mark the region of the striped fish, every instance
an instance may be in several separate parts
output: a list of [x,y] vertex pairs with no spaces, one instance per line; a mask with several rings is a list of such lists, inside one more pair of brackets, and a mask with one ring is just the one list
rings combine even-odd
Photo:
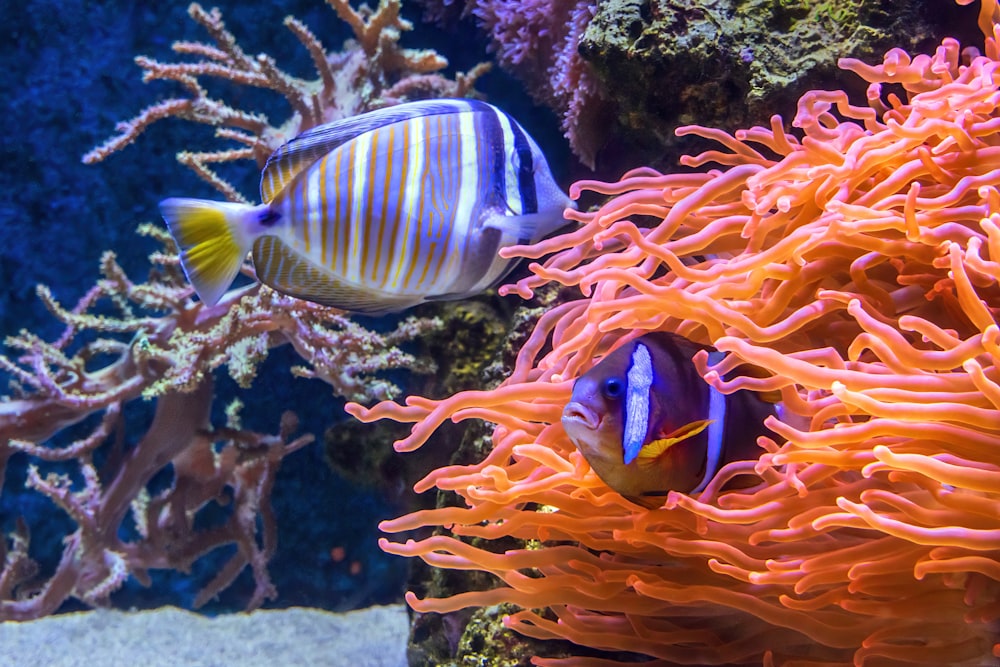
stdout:
[[[767,416],[775,413],[775,404],[781,398],[777,392],[760,393],[743,390],[724,395],[703,380],[691,359],[700,348],[709,351],[709,363],[717,363],[723,354],[666,331],[643,335],[610,353],[575,382],[570,400],[562,414],[563,428],[599,477],[612,489],[639,504],[649,507],[661,506],[668,490],[695,493],[703,491],[722,466],[732,461],[758,458],[761,452],[756,442],[759,435],[774,435],[763,424]],[[742,366],[733,372],[754,375],[755,369]]]
[[514,267],[514,260],[500,258],[498,249],[515,244],[534,242],[566,224],[562,211],[575,205],[557,185],[537,144],[514,119],[490,104],[469,100],[428,100],[386,108],[311,129],[279,148],[267,161],[261,177],[261,204],[257,206],[172,197],[161,202],[160,210],[179,247],[182,267],[202,301],[214,305],[232,283],[247,252],[251,251],[258,279],[282,293],[368,315],[395,312],[426,301],[457,299],[473,295],[497,284]]

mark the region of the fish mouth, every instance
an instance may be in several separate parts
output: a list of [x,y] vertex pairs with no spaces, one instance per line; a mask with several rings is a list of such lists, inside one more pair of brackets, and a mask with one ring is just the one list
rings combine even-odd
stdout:
[[601,424],[601,417],[597,412],[578,402],[570,402],[565,407],[562,414],[562,421],[567,430],[583,428],[592,431],[597,431]]

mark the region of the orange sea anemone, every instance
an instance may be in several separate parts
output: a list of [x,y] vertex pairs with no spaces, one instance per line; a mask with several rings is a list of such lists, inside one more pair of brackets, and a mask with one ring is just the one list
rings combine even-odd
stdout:
[[[391,533],[439,525],[444,533],[403,543],[382,540],[382,548],[444,568],[477,569],[497,576],[500,586],[439,599],[406,598],[421,613],[511,601],[525,609],[508,617],[507,625],[534,638],[564,638],[586,647],[645,654],[669,664],[982,664],[1000,653],[1000,334],[1000,62],[995,0],[984,0],[979,23],[986,37],[985,55],[947,38],[933,55],[911,56],[894,48],[877,67],[846,59],[840,65],[869,82],[867,106],[855,106],[842,91],[812,91],[801,98],[789,132],[781,120],[733,134],[690,125],[677,131],[716,140],[722,148],[682,160],[686,166],[721,165],[720,169],[668,175],[637,168],[615,183],[581,182],[573,187],[612,196],[596,213],[570,212],[581,228],[511,254],[549,258],[510,290],[525,296],[548,281],[578,288],[581,297],[554,307],[540,318],[510,377],[495,391],[464,392],[439,402],[420,398],[349,410],[364,421],[386,418],[415,423],[399,451],[415,450],[444,420],[483,419],[496,423],[492,450],[482,463],[436,469],[415,487],[455,491],[465,505],[417,512],[382,524]],[[559,422],[574,380],[611,349],[649,330],[670,330],[728,353],[717,366],[695,357],[704,379],[721,390],[778,390],[796,425],[769,419],[778,440],[761,439],[760,460],[729,463],[697,497],[671,491],[661,509],[645,510],[605,487],[569,441]],[[725,482],[738,473],[754,473],[761,481],[751,489],[719,493]],[[722,380],[727,371],[748,362],[765,370],[764,377]],[[506,536],[530,542],[531,548],[494,553],[490,547]],[[570,663],[536,657],[539,666]],[[571,664],[610,664],[578,657]]]

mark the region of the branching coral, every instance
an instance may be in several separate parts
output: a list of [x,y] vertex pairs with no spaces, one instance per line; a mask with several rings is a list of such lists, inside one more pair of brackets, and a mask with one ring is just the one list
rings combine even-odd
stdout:
[[[439,326],[437,320],[408,319],[386,335],[368,331],[334,309],[280,295],[256,283],[227,293],[216,307],[193,302],[167,232],[149,225],[140,228],[168,246],[150,256],[157,269],[147,283],[131,282],[110,252],[102,260],[103,279],[70,310],[61,306],[44,286],[38,292],[50,311],[67,326],[60,339],[50,343],[27,331],[7,339],[6,346],[21,353],[14,359],[0,353],[0,368],[16,380],[16,395],[0,399],[0,480],[10,457],[22,452],[38,462],[75,462],[74,474],[40,474],[32,464],[25,483],[60,506],[80,527],[68,540],[56,573],[39,587],[28,551],[27,525],[14,534],[0,573],[0,620],[33,618],[53,612],[70,596],[92,604],[104,603],[130,574],[148,583],[147,570],[169,568],[187,571],[196,558],[225,544],[236,544],[237,552],[195,600],[199,606],[228,586],[248,564],[253,570],[257,588],[248,603],[251,608],[276,595],[265,568],[275,548],[276,527],[268,496],[282,458],[313,440],[311,435],[292,439],[298,419],[286,412],[275,435],[260,434],[241,428],[237,411],[231,405],[227,426],[214,429],[209,419],[213,396],[213,371],[224,364],[238,384],[249,387],[258,365],[273,347],[290,343],[306,364],[293,373],[325,380],[338,394],[365,401],[391,397],[398,389],[375,374],[390,368],[430,369],[395,345]],[[99,474],[92,460],[96,451],[122,445],[125,405],[139,397],[157,399],[154,420],[132,450]],[[209,529],[194,530],[193,518],[205,505],[232,502],[227,522]],[[151,494],[146,484],[170,463],[174,482],[165,490]],[[56,446],[48,440],[81,422],[87,433],[79,440]],[[137,533],[135,540],[124,537],[121,528],[129,520]]]
[[[96,163],[132,143],[151,124],[169,117],[215,126],[217,137],[237,142],[241,147],[208,151],[183,151],[177,154],[178,161],[189,167],[231,201],[247,201],[234,186],[218,174],[210,165],[240,160],[254,160],[261,168],[273,151],[293,137],[312,127],[406,100],[433,97],[463,97],[470,93],[477,78],[489,68],[483,63],[451,80],[437,73],[446,67],[448,61],[433,51],[401,48],[398,43],[402,33],[413,26],[400,16],[401,0],[381,0],[376,10],[352,8],[347,0],[326,1],[351,28],[357,40],[340,53],[328,53],[318,38],[302,23],[290,15],[283,22],[308,51],[319,77],[314,81],[302,81],[280,69],[269,55],[248,56],[225,26],[219,9],[205,10],[197,3],[190,4],[189,16],[207,31],[214,43],[175,41],[173,51],[200,58],[197,62],[163,63],[144,56],[136,57],[136,63],[144,70],[143,81],[170,80],[180,83],[190,96],[171,98],[147,107],[134,118],[118,124],[117,134],[82,157],[86,164]],[[211,96],[204,80],[213,78],[239,85],[269,90],[285,98],[293,114],[281,125],[273,125],[265,115],[241,110]]]
[[[289,344],[305,363],[291,370],[297,376],[323,379],[339,395],[365,402],[391,398],[399,390],[378,374],[388,369],[431,370],[433,365],[400,350],[397,345],[442,326],[440,320],[408,318],[384,334],[367,330],[338,310],[285,296],[256,283],[229,291],[214,307],[195,301],[178,265],[175,247],[166,232],[147,224],[140,229],[166,246],[151,256],[155,269],[146,283],[132,282],[109,251],[101,261],[103,277],[72,309],[62,306],[45,286],[37,291],[48,310],[66,326],[54,343],[27,331],[7,338],[0,360],[0,373],[12,380],[12,396],[0,396],[0,481],[13,456],[30,459],[23,485],[48,497],[77,524],[52,575],[41,576],[29,554],[29,529],[24,521],[0,548],[0,620],[33,618],[54,612],[70,597],[93,605],[105,603],[130,575],[148,584],[148,570],[169,568],[186,571],[205,553],[232,544],[237,551],[194,600],[199,606],[227,587],[249,565],[256,585],[247,605],[253,609],[276,594],[266,569],[276,544],[276,526],[269,495],[283,457],[312,441],[312,436],[294,437],[297,417],[286,412],[272,436],[242,428],[236,403],[230,404],[225,427],[210,423],[215,371],[224,365],[240,387],[249,387],[270,348]],[[176,42],[174,51],[200,59],[193,63],[163,63],[140,56],[146,80],[168,79],[180,83],[189,95],[154,104],[118,128],[119,134],[83,158],[93,163],[128,145],[152,123],[170,116],[217,127],[217,135],[243,146],[232,150],[180,153],[178,157],[232,201],[244,198],[209,165],[248,158],[262,165],[277,146],[306,128],[412,97],[465,95],[484,66],[451,81],[435,73],[447,64],[436,52],[400,48],[400,34],[412,26],[400,16],[400,0],[382,0],[376,10],[351,8],[347,0],[327,0],[357,37],[343,53],[329,54],[303,23],[289,16],[284,23],[310,53],[320,78],[304,82],[279,69],[269,55],[248,56],[224,25],[220,12],[192,4],[188,11],[215,43]],[[210,79],[273,91],[287,99],[293,115],[281,125],[212,97]],[[137,399],[155,399],[155,415],[144,436],[133,438],[127,432],[126,406]],[[208,528],[194,522],[207,514],[224,516]],[[248,262],[242,273],[255,277]]]
[[[657,657],[655,664],[979,664],[1000,653],[1000,449],[1000,142],[1000,57],[996,0],[986,0],[980,13],[985,55],[947,38],[932,55],[911,56],[894,48],[877,67],[846,59],[840,65],[869,82],[867,106],[854,105],[842,91],[814,91],[801,97],[790,132],[776,115],[769,126],[728,133],[692,125],[677,130],[716,141],[722,147],[683,160],[691,168],[717,163],[721,169],[667,175],[639,168],[615,183],[578,182],[572,195],[588,190],[612,197],[595,213],[568,212],[582,227],[531,247],[508,252],[535,258],[554,253],[510,290],[525,296],[550,281],[579,289],[581,297],[554,307],[540,319],[509,378],[494,392],[463,392],[439,402],[421,398],[349,410],[362,420],[389,418],[415,424],[397,450],[417,449],[444,420],[484,419],[496,423],[491,452],[479,464],[436,469],[415,487],[453,491],[460,505],[418,512],[382,524],[392,534],[438,526],[437,535],[403,542],[382,541],[383,548],[443,568],[480,570],[497,576],[499,587],[440,599],[407,597],[417,612],[442,612],[505,601],[524,607],[505,622],[526,635]],[[706,381],[723,390],[779,390],[791,418],[768,422],[779,437],[763,440],[760,460],[730,463],[697,498],[671,491],[662,508],[645,511],[607,489],[569,442],[558,421],[574,380],[610,349],[650,329],[675,331],[728,353],[715,367],[700,353],[695,360]],[[725,482],[738,473],[756,474],[761,482],[749,490],[720,493]],[[728,370],[748,362],[763,369],[762,377],[721,380]],[[602,659],[539,660],[535,664],[610,664]],[[512,537],[526,547],[497,552]]]

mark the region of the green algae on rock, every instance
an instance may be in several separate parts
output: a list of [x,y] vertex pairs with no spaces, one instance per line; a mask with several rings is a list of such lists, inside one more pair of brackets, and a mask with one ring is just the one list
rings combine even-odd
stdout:
[[[580,42],[580,53],[593,66],[601,82],[605,98],[615,110],[617,132],[629,145],[623,148],[634,164],[637,151],[655,163],[665,158],[670,165],[678,151],[675,127],[693,123],[730,129],[765,123],[776,108],[787,108],[808,88],[846,85],[836,64],[841,56],[871,60],[893,46],[914,50],[941,33],[951,7],[944,14],[917,0],[889,3],[882,0],[730,0],[708,4],[697,0],[608,0],[597,3],[596,12]],[[613,161],[615,148],[606,157]]]

